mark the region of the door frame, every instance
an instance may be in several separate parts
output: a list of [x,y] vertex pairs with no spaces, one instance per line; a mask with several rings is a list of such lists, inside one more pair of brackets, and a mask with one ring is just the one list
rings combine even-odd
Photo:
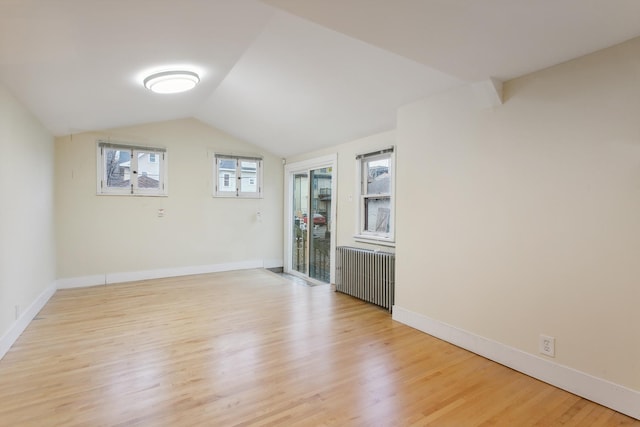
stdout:
[[337,209],[337,153],[324,156],[292,163],[286,163],[284,169],[284,268],[284,272],[290,274],[300,277],[312,282],[320,284],[325,284],[297,271],[292,268],[292,262],[293,252],[292,248],[293,234],[293,227],[290,225],[294,223],[293,202],[293,174],[304,172],[310,173],[311,170],[326,168],[331,168],[331,190],[332,194],[331,213],[330,254],[330,284],[335,284],[335,256],[337,221],[336,215]]

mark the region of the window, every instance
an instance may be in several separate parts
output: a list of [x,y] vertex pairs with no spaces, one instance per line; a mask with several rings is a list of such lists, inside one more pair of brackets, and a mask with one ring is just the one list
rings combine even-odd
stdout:
[[394,242],[394,201],[393,197],[394,191],[394,152],[393,148],[382,150],[357,156],[359,176],[359,227],[357,237],[367,239],[390,242]]
[[167,196],[166,178],[167,158],[166,150],[162,148],[133,146],[125,143],[114,143],[102,141],[98,141],[98,171],[97,194],[102,195],[131,195],[154,196]]
[[257,198],[261,197],[262,165],[262,159],[255,157],[247,157],[215,154],[214,180],[215,184],[214,191],[214,196],[219,197],[226,197]]

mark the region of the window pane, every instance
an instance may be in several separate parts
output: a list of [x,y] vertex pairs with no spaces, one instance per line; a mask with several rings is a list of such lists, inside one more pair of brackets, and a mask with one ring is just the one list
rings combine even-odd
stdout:
[[364,205],[365,213],[364,218],[365,222],[363,231],[383,233],[388,233],[390,230],[390,222],[391,202],[389,197],[371,198],[364,198]]
[[[151,152],[135,151],[133,152],[137,159],[137,188],[158,189],[159,187],[160,169],[159,162],[156,162],[156,154]],[[152,154],[153,156],[153,162],[152,159]]]
[[241,171],[240,188],[240,192],[257,192],[256,178],[257,172],[257,161],[247,160],[240,160]]
[[237,160],[233,159],[218,159],[218,191],[223,192],[236,192],[236,170]]
[[366,194],[391,194],[390,162],[390,158],[388,158],[365,161],[365,166],[364,170],[366,175],[366,187],[363,192]]
[[129,150],[122,150],[111,148],[104,148],[104,170],[105,174],[104,179],[104,184],[107,187],[116,188],[129,187],[130,185],[131,162]]

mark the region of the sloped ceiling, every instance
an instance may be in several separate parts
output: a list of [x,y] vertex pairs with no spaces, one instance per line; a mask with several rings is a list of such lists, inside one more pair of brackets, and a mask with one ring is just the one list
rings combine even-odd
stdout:
[[[508,79],[577,57],[640,35],[640,2],[633,0],[379,0],[139,0],[117,1],[93,0],[0,0],[0,80],[56,135],[60,135],[192,116],[283,157],[342,142],[395,127],[395,111],[399,106],[460,84],[495,78]],[[151,93],[140,84],[146,73],[178,65],[197,71],[203,79],[193,92],[163,96]]]
[[324,26],[413,60],[466,81],[480,81],[491,77],[507,80],[605,48],[640,35],[640,2],[633,0],[366,0],[264,0],[269,4],[276,6]]

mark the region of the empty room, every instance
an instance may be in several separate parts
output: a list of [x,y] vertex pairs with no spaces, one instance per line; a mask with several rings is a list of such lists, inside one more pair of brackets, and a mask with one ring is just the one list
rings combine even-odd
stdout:
[[0,0],[0,426],[640,426],[640,24],[640,2],[629,0],[326,0]]

